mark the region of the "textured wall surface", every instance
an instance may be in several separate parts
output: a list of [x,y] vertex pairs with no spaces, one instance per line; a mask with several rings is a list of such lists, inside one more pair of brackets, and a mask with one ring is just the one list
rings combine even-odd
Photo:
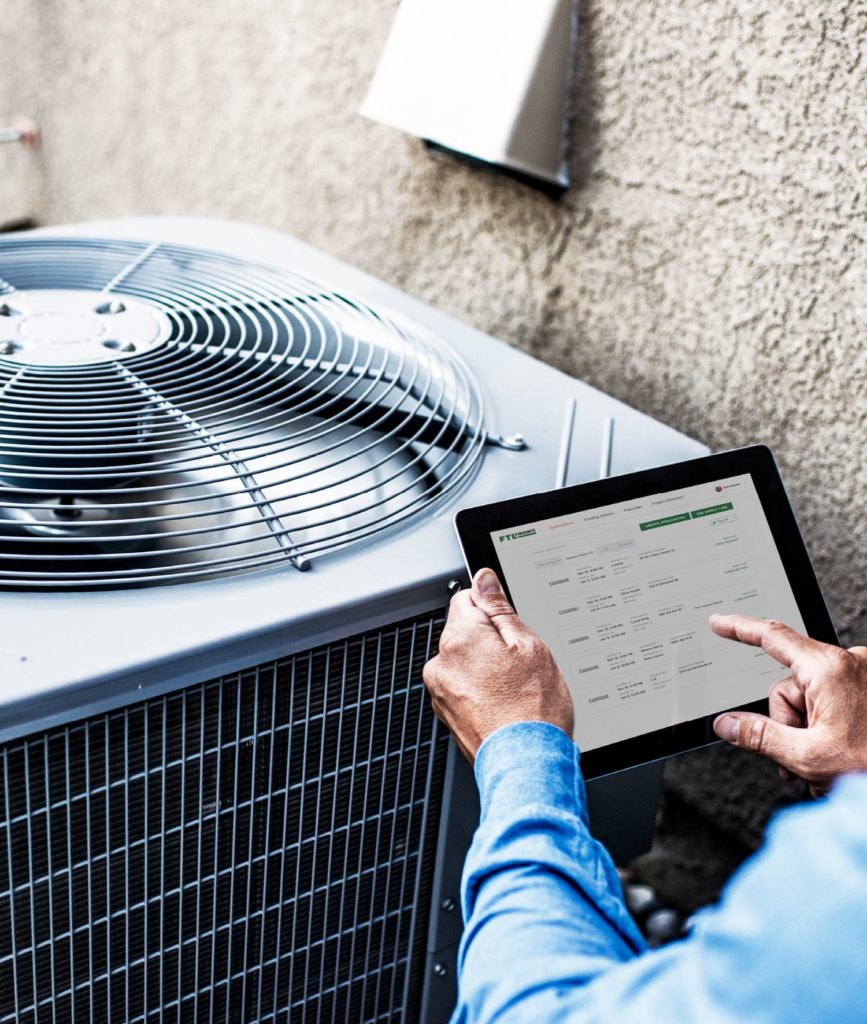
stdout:
[[[14,115],[31,112],[30,108],[41,108],[47,97],[40,95],[37,79],[39,60],[32,49],[36,35],[36,9],[31,0],[0,0],[0,125],[11,125]],[[44,160],[20,144],[0,144],[0,227],[45,210],[43,179]]]
[[[867,5],[861,0],[781,0],[763,5],[724,0],[583,0],[573,191],[558,205],[516,184],[427,156],[419,143],[356,115],[396,8],[394,0],[321,3],[310,0],[148,0],[3,0],[0,100],[41,120],[46,144],[36,160],[3,147],[0,203],[20,214],[22,204],[48,223],[135,213],[198,213],[240,218],[287,230],[569,371],[718,448],[762,440],[777,452],[843,639],[867,641],[867,261]],[[749,823],[735,826],[720,779],[750,776],[724,752],[676,761],[669,775],[677,792],[700,794],[703,811],[749,841],[780,788],[754,796]]]

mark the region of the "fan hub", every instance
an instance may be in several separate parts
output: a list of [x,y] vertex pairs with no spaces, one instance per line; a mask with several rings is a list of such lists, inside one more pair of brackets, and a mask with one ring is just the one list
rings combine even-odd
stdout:
[[0,317],[0,358],[31,366],[62,366],[107,363],[149,352],[166,340],[172,330],[169,318],[157,307],[125,295],[85,290],[32,290],[17,290],[3,305]]
[[19,333],[37,345],[54,345],[67,344],[99,338],[104,332],[104,327],[97,316],[85,314],[43,313],[24,318],[19,328]]

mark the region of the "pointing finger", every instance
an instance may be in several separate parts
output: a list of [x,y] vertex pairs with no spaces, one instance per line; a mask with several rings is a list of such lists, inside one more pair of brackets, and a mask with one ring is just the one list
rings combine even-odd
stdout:
[[723,615],[715,614],[710,616],[709,622],[712,629],[719,636],[761,648],[782,665],[793,668],[797,660],[820,652],[823,645],[797,632],[781,622],[756,618],[740,614]]

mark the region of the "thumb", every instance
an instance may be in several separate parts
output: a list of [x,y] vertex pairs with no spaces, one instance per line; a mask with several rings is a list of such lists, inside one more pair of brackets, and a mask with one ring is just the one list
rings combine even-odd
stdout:
[[761,714],[732,712],[719,716],[714,722],[714,731],[719,738],[738,747],[767,757],[795,774],[801,774],[804,758],[804,749],[807,742],[807,729],[785,725]]
[[509,602],[497,576],[491,569],[483,568],[475,575],[472,585],[472,598],[475,605],[488,616],[501,636],[507,643],[520,634],[526,631],[526,628]]

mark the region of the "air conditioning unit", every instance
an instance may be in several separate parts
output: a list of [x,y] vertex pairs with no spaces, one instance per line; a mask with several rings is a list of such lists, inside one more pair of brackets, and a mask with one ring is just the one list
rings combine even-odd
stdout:
[[[452,581],[464,575],[450,520],[458,507],[596,477],[601,457],[613,473],[703,454],[704,448],[676,432],[294,239],[266,230],[218,221],[150,217],[9,236],[0,248],[0,1022],[35,1022],[444,1021],[454,998],[454,953],[460,932],[457,881],[477,809],[471,776],[431,713],[421,679],[422,664],[436,648]],[[596,824],[624,846],[645,842],[653,815],[656,775],[599,781],[593,791]]]

